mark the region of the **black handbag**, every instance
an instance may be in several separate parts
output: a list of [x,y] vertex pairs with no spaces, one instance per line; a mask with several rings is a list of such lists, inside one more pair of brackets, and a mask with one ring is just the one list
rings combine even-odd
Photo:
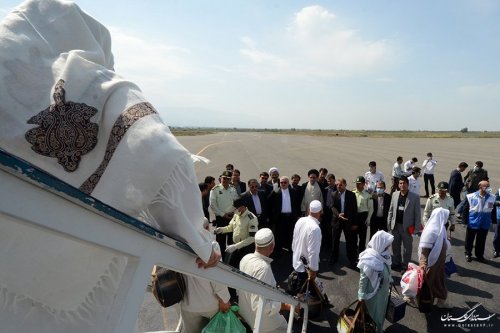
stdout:
[[159,302],[162,307],[168,307],[178,303],[183,299],[186,289],[185,281],[182,274],[159,266],[155,266],[155,269],[152,275],[152,292],[157,301]]
[[390,323],[394,323],[400,320],[405,317],[406,303],[402,296],[397,289],[392,283],[389,292],[388,303],[385,317]]

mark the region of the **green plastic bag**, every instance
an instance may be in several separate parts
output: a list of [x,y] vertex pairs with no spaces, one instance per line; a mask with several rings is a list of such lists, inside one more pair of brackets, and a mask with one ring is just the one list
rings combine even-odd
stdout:
[[215,314],[207,325],[202,331],[202,333],[247,333],[245,328],[235,313],[239,310],[238,306],[231,306],[231,309],[226,313],[219,312]]

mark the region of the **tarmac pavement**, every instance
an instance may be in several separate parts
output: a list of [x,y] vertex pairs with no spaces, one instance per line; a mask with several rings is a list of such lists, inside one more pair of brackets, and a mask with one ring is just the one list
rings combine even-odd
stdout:
[[[328,137],[255,133],[219,133],[209,135],[182,137],[177,139],[192,153],[209,158],[210,164],[196,163],[195,168],[200,183],[209,174],[217,179],[227,163],[232,163],[241,173],[242,181],[258,177],[259,173],[276,166],[282,175],[300,174],[305,183],[308,169],[325,167],[338,178],[347,178],[349,189],[356,176],[363,175],[368,169],[368,161],[377,160],[377,170],[383,173],[390,188],[390,172],[397,156],[402,155],[405,161],[414,156],[418,157],[420,166],[429,150],[438,162],[435,175],[436,183],[443,180],[448,181],[450,173],[462,160],[473,166],[475,160],[482,160],[489,174],[492,188],[497,191],[500,184],[500,168],[499,139],[423,139],[405,138],[391,139]],[[385,322],[384,329],[388,332],[500,332],[500,258],[491,258],[493,250],[492,243],[495,225],[491,228],[486,241],[485,263],[476,261],[466,262],[464,256],[465,225],[458,224],[451,240],[452,248],[451,253],[459,271],[445,281],[449,292],[448,302],[453,308],[446,310],[435,307],[430,314],[421,314],[418,309],[407,306],[405,318],[395,324]],[[318,276],[333,307],[324,309],[321,317],[316,321],[309,321],[308,333],[335,332],[340,311],[356,299],[360,273],[349,267],[342,238],[340,258],[336,265],[329,264],[329,253],[323,253]],[[163,329],[161,312],[150,294],[146,292],[144,305],[138,321],[139,331],[153,331]],[[286,253],[272,263],[277,282],[282,283],[291,271],[291,253]],[[414,237],[412,259],[416,263],[419,238]],[[399,287],[401,272],[392,271],[393,282]],[[421,195],[425,185],[421,179]],[[426,199],[421,197],[422,210]],[[168,326],[175,326],[170,318]],[[295,332],[299,332],[299,326],[295,325]]]

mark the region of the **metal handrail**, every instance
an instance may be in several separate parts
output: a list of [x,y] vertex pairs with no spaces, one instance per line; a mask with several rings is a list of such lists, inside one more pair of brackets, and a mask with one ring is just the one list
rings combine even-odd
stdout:
[[[160,243],[164,250],[152,255],[147,259],[154,263],[182,273],[220,283],[236,289],[260,295],[260,299],[254,328],[254,332],[260,332],[264,305],[266,300],[273,300],[291,304],[288,332],[291,332],[294,310],[299,303],[304,310],[302,332],[306,332],[308,308],[307,304],[281,291],[234,268],[221,263],[216,267],[205,270],[198,269],[194,263],[196,256],[193,251],[187,244],[169,237],[158,230],[128,215],[123,213],[84,193],[72,186],[0,148],[0,169],[5,172],[30,183],[47,192],[70,201],[76,205],[104,217],[107,221],[114,222],[131,229]],[[0,201],[0,212],[15,214],[26,220],[30,220],[30,216],[24,216],[28,212],[9,212],[6,194]],[[78,233],[73,234],[72,225],[61,225],[61,231],[75,237],[79,237]],[[44,221],[37,221],[36,223],[43,226]],[[169,252],[167,259],[165,253]],[[1,205],[5,200],[5,206]]]

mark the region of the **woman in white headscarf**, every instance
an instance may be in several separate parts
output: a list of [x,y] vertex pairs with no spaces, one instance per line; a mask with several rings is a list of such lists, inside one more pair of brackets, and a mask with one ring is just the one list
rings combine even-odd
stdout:
[[[87,194],[126,214],[140,219],[170,236],[187,243],[199,257],[195,260],[201,268],[218,265],[221,254],[209,231],[202,229],[203,210],[191,154],[177,141],[159,115],[137,86],[115,72],[110,33],[104,26],[80,9],[74,2],[63,0],[28,0],[7,15],[0,25],[0,148],[30,163]],[[25,233],[21,223],[10,223],[9,242],[0,242],[9,251],[1,251],[0,260],[12,252],[20,259],[0,262],[0,302],[3,306],[0,314],[1,332],[13,327],[18,331],[52,333],[106,331],[115,315],[110,304],[123,300],[124,293],[119,293],[125,270],[140,277],[139,264],[126,255],[90,244],[61,237],[57,234],[40,230]],[[61,220],[66,219],[78,229],[87,227],[61,213]]]
[[391,248],[394,236],[380,229],[372,238],[368,244],[366,250],[359,255],[359,262],[357,266],[360,270],[360,278],[358,294],[358,299],[365,302],[367,308],[370,315],[377,325],[377,332],[383,332],[383,326],[388,300],[389,287],[392,280],[390,273],[391,262]]
[[420,268],[426,273],[428,282],[434,298],[437,298],[437,306],[441,308],[449,308],[446,302],[447,294],[447,290],[445,284],[445,262],[447,249],[451,246],[447,238],[445,224],[448,221],[449,211],[443,208],[438,208],[433,210],[431,215],[421,235],[418,252]]

